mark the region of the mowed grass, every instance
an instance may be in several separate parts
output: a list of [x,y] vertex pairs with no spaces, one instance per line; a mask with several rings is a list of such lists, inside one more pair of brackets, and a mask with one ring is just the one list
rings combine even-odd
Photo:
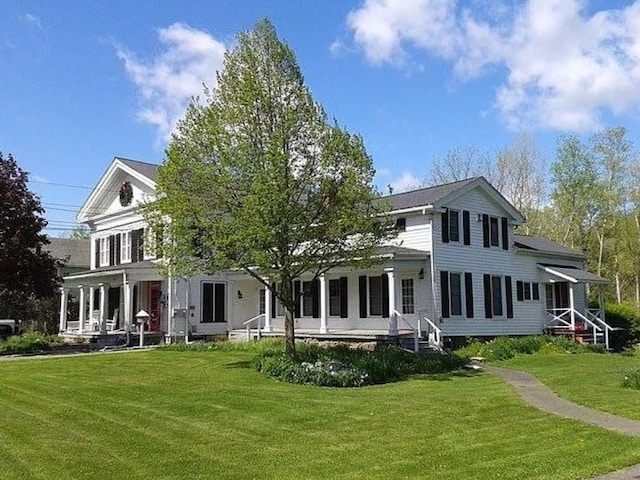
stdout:
[[621,383],[625,372],[635,368],[640,368],[640,356],[625,356],[618,354],[581,354],[575,355],[551,353],[519,356],[503,363],[504,366],[524,370],[533,374],[560,396],[577,403],[611,413],[640,421],[640,390],[622,388]]
[[640,462],[640,439],[634,439],[539,412],[523,404],[508,386],[491,374],[428,377],[358,389],[334,389],[276,383],[250,368],[250,352],[176,352],[158,351],[39,360],[0,362],[0,479],[290,479],[317,478],[345,479],[406,478],[458,479],[578,479]]

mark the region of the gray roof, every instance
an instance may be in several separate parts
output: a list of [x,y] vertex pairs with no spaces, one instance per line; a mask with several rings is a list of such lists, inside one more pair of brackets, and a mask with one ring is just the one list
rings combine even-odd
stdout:
[[80,267],[89,268],[90,264],[90,239],[53,238],[49,237],[50,244],[43,246],[43,250],[50,252],[52,257],[60,261],[64,262],[65,266],[72,267]]
[[399,256],[406,257],[416,257],[425,258],[429,256],[429,252],[424,251],[415,249],[398,246],[388,245],[378,247],[378,254],[382,256],[391,256],[395,258]]
[[133,270],[154,269],[159,268],[157,264],[149,260],[145,260],[143,261],[102,267],[91,270],[79,271],[68,275],[64,278],[71,279],[75,276],[85,276],[88,274],[94,274],[97,276],[102,273],[107,274],[124,270]]
[[115,157],[120,161],[141,174],[147,177],[155,182],[157,177],[157,173],[160,166],[156,164],[129,159],[121,157]]
[[526,250],[530,250],[574,256],[586,257],[583,253],[563,246],[543,237],[537,236],[515,235],[515,246]]
[[464,187],[478,178],[476,177],[454,182],[420,189],[391,195],[382,198],[389,201],[393,210],[397,210],[415,207],[431,205],[435,204],[439,200],[456,191]]
[[538,265],[550,273],[556,272],[572,279],[576,283],[589,283],[604,284],[609,283],[609,280],[587,271],[572,267],[541,264]]

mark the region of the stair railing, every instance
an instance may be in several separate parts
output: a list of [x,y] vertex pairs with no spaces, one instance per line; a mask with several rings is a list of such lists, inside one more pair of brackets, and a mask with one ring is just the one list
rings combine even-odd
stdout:
[[440,351],[443,351],[442,336],[442,329],[434,322],[426,316],[422,316],[421,320],[425,322],[427,327],[426,332],[427,338],[432,345]]
[[394,314],[398,320],[408,326],[413,335],[414,345],[414,352],[419,352],[420,345],[419,344],[419,332],[418,328],[414,327],[401,313],[394,309]]
[[[600,336],[604,337],[605,348],[609,350],[609,332],[614,330],[612,327],[602,320],[599,316],[601,312],[598,310],[587,310],[585,315],[574,309],[569,308],[565,309],[548,309],[546,313],[553,318],[545,325],[548,327],[553,328],[552,322],[560,322],[562,327],[570,327],[575,334],[576,329],[571,323],[563,319],[564,316],[573,314],[575,319],[579,319],[586,325],[592,328],[593,344],[597,344],[597,338]],[[558,314],[555,312],[562,312]]]
[[262,318],[265,317],[265,314],[260,314],[247,320],[242,324],[246,326],[247,341],[251,341],[251,325],[257,322],[257,335],[258,339],[261,339],[262,333],[261,326],[262,322]]

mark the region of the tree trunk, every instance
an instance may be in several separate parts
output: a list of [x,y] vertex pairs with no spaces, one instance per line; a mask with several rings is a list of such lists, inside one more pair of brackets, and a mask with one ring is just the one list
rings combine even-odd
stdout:
[[285,353],[290,357],[294,357],[296,352],[295,345],[295,340],[294,323],[293,312],[286,308],[285,313]]
[[635,297],[636,309],[640,309],[640,278],[637,274],[635,277]]
[[615,276],[616,288],[616,299],[618,304],[622,303],[621,302],[621,287],[620,276],[619,272],[616,272]]
[[[604,244],[604,232],[597,232],[597,235],[599,243],[599,252],[598,256],[597,275],[601,277],[602,265],[603,258]],[[618,278],[618,274],[616,274],[616,279]],[[619,300],[618,303],[620,303]]]

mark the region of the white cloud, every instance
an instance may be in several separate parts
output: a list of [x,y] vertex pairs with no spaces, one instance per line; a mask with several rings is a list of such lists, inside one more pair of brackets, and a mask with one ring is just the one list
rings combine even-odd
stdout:
[[602,110],[618,114],[640,111],[640,88],[634,87],[640,83],[640,0],[635,0],[625,8],[588,12],[585,0],[528,0],[524,3],[503,2],[478,0],[469,3],[452,0],[365,0],[362,6],[348,15],[347,21],[355,40],[368,60],[374,64],[404,65],[411,52],[421,51],[450,62],[457,78],[467,80],[481,75],[493,66],[503,67],[508,74],[496,92],[495,106],[503,120],[514,129],[540,126],[561,130],[583,131],[598,128]]
[[203,94],[203,83],[210,87],[215,86],[216,72],[221,67],[226,46],[208,33],[180,23],[173,23],[170,27],[158,29],[158,39],[161,46],[161,52],[149,61],[139,60],[135,54],[116,45],[117,55],[122,61],[129,77],[138,88],[140,96],[140,109],[138,113],[139,120],[155,127],[162,139],[168,139],[177,122],[182,116],[191,98]]
[[404,172],[401,176],[390,183],[393,193],[398,193],[414,189],[420,184],[420,180],[415,177],[409,172]]
[[38,29],[41,30],[43,29],[42,22],[40,17],[33,14],[27,12],[22,16],[22,20],[26,23],[34,26]]

